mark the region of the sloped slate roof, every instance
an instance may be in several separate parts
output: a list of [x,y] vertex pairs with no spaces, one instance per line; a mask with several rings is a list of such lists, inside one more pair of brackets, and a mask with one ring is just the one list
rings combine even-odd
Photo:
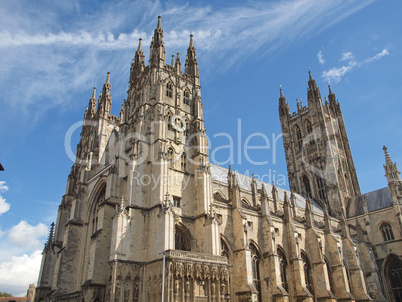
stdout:
[[353,217],[364,214],[364,209],[363,205],[365,200],[369,213],[383,208],[389,207],[393,205],[392,198],[388,187],[386,187],[381,189],[374,191],[352,198],[348,205],[347,209],[347,213],[348,217]]
[[[228,169],[212,164],[211,165],[211,171],[212,179],[223,183],[228,184],[228,179],[227,177],[228,173]],[[251,191],[251,187],[252,177],[244,175],[237,173],[235,173],[238,181],[239,187],[246,190]],[[268,197],[272,198],[272,190],[273,186],[270,184],[262,182],[263,181],[256,180],[257,185],[257,189],[261,189],[263,184],[267,193]],[[305,198],[300,195],[295,193],[296,203],[297,207],[305,208],[306,204]],[[285,192],[287,192],[288,199],[290,196],[290,192],[281,188],[276,187],[278,194],[279,200],[283,201]],[[323,211],[319,204],[313,200],[313,209],[315,213],[323,214]]]

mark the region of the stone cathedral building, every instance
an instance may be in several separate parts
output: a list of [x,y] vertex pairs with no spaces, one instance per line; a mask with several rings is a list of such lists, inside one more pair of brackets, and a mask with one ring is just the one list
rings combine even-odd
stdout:
[[385,147],[385,171],[389,187],[365,194],[361,194],[339,102],[331,90],[325,103],[311,74],[308,83],[308,106],[297,103],[297,112],[291,114],[286,98],[280,90],[279,108],[290,186],[290,192],[258,180],[209,163],[196,51],[191,35],[183,72],[179,54],[167,65],[160,16],[150,46],[149,62],[147,66],[140,39],[131,67],[127,100],[123,103],[119,117],[111,114],[111,86],[109,73],[98,98],[95,89],[85,112],[80,141],[77,147],[76,156],[58,212],[57,223],[52,225],[48,241],[45,245],[35,301],[88,301],[129,302],[162,301],[177,302],[200,301],[216,302],[231,301],[401,301],[402,249],[401,220],[402,183],[397,166],[390,158]]

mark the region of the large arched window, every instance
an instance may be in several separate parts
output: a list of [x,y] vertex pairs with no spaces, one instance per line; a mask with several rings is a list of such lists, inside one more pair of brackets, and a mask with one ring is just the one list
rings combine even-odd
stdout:
[[304,278],[307,289],[309,290],[312,295],[314,295],[313,278],[311,266],[306,254],[303,252],[301,255],[303,263],[303,266]]
[[254,244],[250,244],[251,257],[252,265],[253,282],[255,287],[258,292],[258,301],[261,301],[261,293],[260,274],[260,256],[256,247]]
[[402,301],[402,260],[392,254],[387,260],[385,264],[385,273],[386,283],[390,297],[391,302]]
[[387,223],[383,223],[380,228],[384,239],[384,241],[389,241],[394,240],[394,235],[392,230],[392,226],[391,225]]
[[184,230],[177,225],[176,224],[175,231],[175,249],[177,250],[190,251],[191,249],[190,240]]
[[303,182],[305,190],[306,196],[307,197],[313,198],[312,197],[310,183],[310,182],[307,176],[305,174],[303,177]]
[[172,84],[173,83],[169,82],[166,85],[166,96],[172,98],[173,93]]
[[94,234],[98,229],[98,217],[99,207],[100,205],[105,199],[106,185],[103,185],[98,194],[95,200],[94,209],[93,207],[92,224],[92,234]]
[[298,125],[295,125],[294,130],[295,137],[296,141],[296,144],[297,150],[301,150],[302,148],[302,136],[300,128]]
[[283,251],[279,248],[278,247],[277,254],[278,252],[280,270],[280,274],[282,286],[288,293],[288,286],[286,270],[287,266],[287,262],[286,257]]

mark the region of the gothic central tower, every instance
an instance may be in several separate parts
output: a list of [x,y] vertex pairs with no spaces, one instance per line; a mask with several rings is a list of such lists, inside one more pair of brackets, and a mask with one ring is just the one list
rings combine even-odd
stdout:
[[329,211],[337,217],[341,217],[343,211],[346,207],[349,198],[360,195],[360,190],[341,110],[340,105],[330,87],[328,98],[324,104],[318,87],[309,70],[308,93],[308,107],[304,106],[297,100],[297,112],[291,113],[286,99],[280,90],[279,107],[279,112],[284,144],[289,181],[291,190],[304,196],[309,197],[329,207]]

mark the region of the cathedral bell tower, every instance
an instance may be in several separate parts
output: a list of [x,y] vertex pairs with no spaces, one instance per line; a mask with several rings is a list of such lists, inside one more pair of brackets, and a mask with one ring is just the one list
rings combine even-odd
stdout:
[[342,114],[339,103],[329,85],[329,95],[324,104],[321,98],[320,91],[309,70],[308,92],[307,97],[309,106],[305,106],[297,99],[297,111],[291,114],[288,104],[281,88],[279,102],[279,112],[289,179],[290,189],[302,195],[313,199],[329,206],[330,213],[339,218],[342,214],[342,208],[346,207],[349,198],[360,195],[360,190]]

